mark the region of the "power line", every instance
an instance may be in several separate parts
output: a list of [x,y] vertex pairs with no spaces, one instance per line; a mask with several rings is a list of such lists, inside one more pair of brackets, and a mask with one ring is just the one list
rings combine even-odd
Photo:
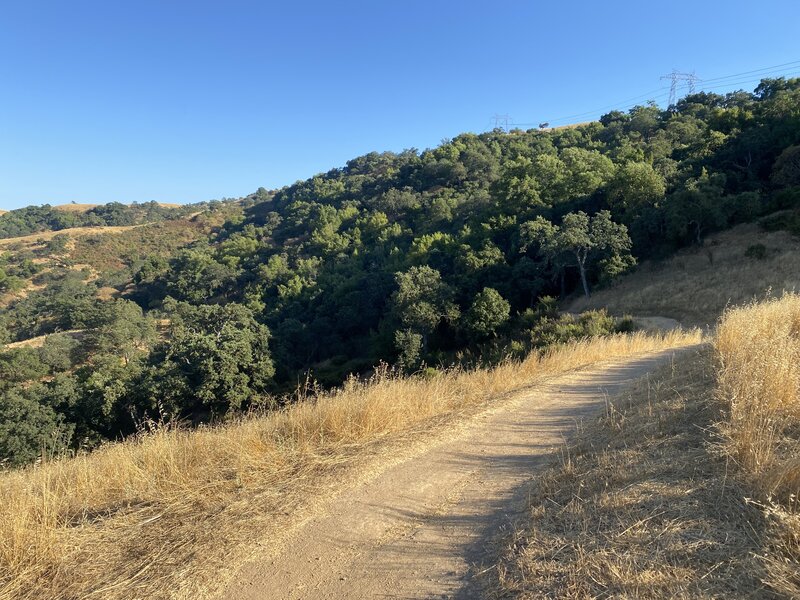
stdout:
[[[688,94],[694,93],[696,87],[704,91],[717,89],[759,81],[766,75],[783,71],[786,66],[800,66],[800,59],[780,64],[723,76],[701,80],[693,73],[680,73],[673,71],[677,75],[689,76],[684,79],[679,78],[675,83],[673,92],[673,85],[661,87],[631,98],[588,111],[547,120],[550,125],[564,122],[583,117],[593,116],[607,109],[624,110],[638,106],[638,102],[625,106],[619,106],[627,101],[641,99],[646,97],[648,101],[655,101],[670,97],[669,105],[674,104],[679,89],[684,85],[688,88]],[[535,126],[542,123],[533,122],[519,123],[511,122],[509,126]],[[783,72],[780,76],[789,77],[799,76],[796,74]],[[664,77],[672,82],[672,73]],[[655,92],[663,92],[654,96],[650,95]]]
[[675,103],[678,83],[682,81],[687,82],[689,89],[689,93],[693,94],[695,90],[695,85],[700,79],[693,73],[683,73],[673,69],[671,73],[660,77],[661,80],[668,80],[671,82],[670,87],[669,104],[670,106]]
[[[644,93],[639,95],[615,102],[600,108],[593,110],[566,116],[553,120],[556,121],[560,121],[568,119],[578,118],[584,116],[593,115],[600,111],[607,109],[617,109],[621,104],[645,98],[650,99],[650,95],[655,92],[666,90],[669,88],[667,87],[661,87]],[[537,123],[512,123],[512,125],[534,125]]]
[[792,65],[800,65],[800,60],[789,62],[753,70],[725,76],[703,80],[704,83],[708,83],[731,78],[737,78],[741,76],[756,73],[761,73],[766,71],[771,72],[775,70],[780,70],[784,67]]
[[512,118],[507,114],[495,114],[493,117],[495,125],[495,129],[500,128],[501,122],[503,125],[502,129],[508,132],[509,128],[509,120]]
[[[703,86],[702,90],[710,90],[728,88],[737,85],[760,82],[763,78],[762,76],[757,76],[735,81],[720,83],[714,86],[708,86],[710,87]],[[792,78],[800,76],[800,72],[792,72],[788,73],[784,72],[781,77]]]
[[[719,83],[717,85],[709,86],[702,85],[700,91],[711,91],[723,89],[729,89],[733,86],[751,83],[759,83],[762,79],[761,75],[754,77],[749,77],[727,82]],[[617,106],[615,110],[624,111],[640,105],[638,102],[623,106]],[[648,99],[655,101],[666,99],[670,93],[664,93]],[[782,74],[787,78],[800,77],[800,71],[796,72],[791,72]],[[562,123],[570,119],[567,117],[553,120],[550,123]],[[586,113],[589,114],[597,114],[597,111]]]

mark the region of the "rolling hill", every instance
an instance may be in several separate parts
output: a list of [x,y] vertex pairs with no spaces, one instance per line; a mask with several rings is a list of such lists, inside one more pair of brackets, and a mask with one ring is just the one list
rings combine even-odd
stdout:
[[[376,474],[425,444],[460,432],[512,405],[532,432],[545,402],[560,419],[548,436],[519,438],[540,448],[528,463],[504,450],[494,458],[522,480],[548,459],[563,461],[545,472],[513,539],[479,572],[458,571],[458,578],[491,574],[495,593],[533,597],[611,595],[713,597],[733,593],[728,577],[739,573],[743,594],[794,593],[797,558],[795,433],[797,419],[796,298],[791,295],[724,314],[712,342],[657,373],[637,368],[647,352],[673,352],[702,342],[700,331],[636,332],[637,324],[715,324],[726,306],[796,287],[800,197],[800,79],[766,79],[751,93],[691,94],[664,111],[654,104],[606,114],[599,121],[566,128],[464,133],[432,149],[368,154],[277,191],[258,190],[245,198],[178,207],[110,204],[77,208],[29,207],[0,215],[0,362],[0,523],[0,597],[33,598],[197,596],[210,593],[252,552],[255,535],[273,523],[291,528],[357,483],[359,470]],[[398,504],[397,513],[412,515],[375,543],[395,543],[448,513],[479,475],[477,466],[459,488],[459,458],[422,454],[413,472],[438,473],[453,483],[433,509]],[[567,422],[600,407],[606,415],[589,426],[579,447],[549,452],[546,440],[570,434]],[[603,380],[620,392],[631,377],[647,372],[653,380],[630,395],[605,399]],[[594,368],[591,385],[573,370]],[[716,505],[705,489],[731,495]],[[571,405],[569,387],[582,389]],[[769,345],[774,330],[782,344]]]

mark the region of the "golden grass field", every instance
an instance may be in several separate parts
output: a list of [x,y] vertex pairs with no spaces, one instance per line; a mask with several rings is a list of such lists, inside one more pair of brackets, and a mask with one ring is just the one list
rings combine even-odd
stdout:
[[[800,290],[800,239],[785,231],[763,232],[757,224],[745,224],[709,237],[703,247],[693,247],[679,251],[675,256],[663,261],[645,261],[632,273],[622,278],[610,288],[598,290],[588,299],[580,297],[571,302],[567,310],[571,312],[607,307],[611,314],[655,315],[674,318],[686,325],[703,326],[713,324],[728,305],[739,305],[755,298],[763,298],[769,289],[776,295],[784,291]],[[767,248],[768,256],[762,260],[745,257],[746,248],[761,243]]]
[[[66,212],[86,212],[100,205],[99,204],[83,203],[70,203],[68,204],[62,204],[53,206],[54,209]],[[175,208],[180,206],[180,204],[174,203],[165,203],[159,202],[157,205],[168,208]]]
[[65,212],[86,212],[100,205],[97,204],[84,203],[71,203],[69,204],[56,205],[52,208]]
[[547,377],[608,359],[698,343],[701,333],[673,331],[662,335],[629,334],[581,341],[487,370],[446,372],[432,377],[401,377],[382,371],[369,382],[350,381],[341,389],[311,397],[302,397],[282,409],[219,426],[193,430],[161,430],[124,443],[112,444],[91,453],[0,474],[0,599],[79,598],[127,599],[142,598],[197,598],[220,584],[219,572],[235,567],[258,543],[271,546],[320,499],[330,494],[356,471],[361,472],[387,456],[381,450],[412,442],[423,434],[479,409],[500,395],[535,383]]
[[488,572],[486,585],[491,597],[544,598],[800,598],[800,338],[800,295],[789,294],[725,311],[718,325],[714,344],[643,381],[633,392],[608,403],[606,414],[562,451],[562,459],[542,474],[531,489],[529,511],[498,544],[499,561]]
[[14,245],[20,243],[28,245],[38,245],[40,242],[49,240],[58,235],[68,235],[72,237],[86,236],[99,234],[120,233],[136,228],[143,227],[146,225],[132,225],[130,226],[101,226],[79,227],[72,228],[55,231],[45,231],[18,237],[0,239],[0,248]]
[[770,518],[772,527],[772,547],[765,557],[771,586],[787,597],[800,598],[800,295],[788,294],[782,297],[727,311],[719,325],[715,344],[719,360],[718,383],[718,397],[728,411],[722,427],[727,454],[742,469]]

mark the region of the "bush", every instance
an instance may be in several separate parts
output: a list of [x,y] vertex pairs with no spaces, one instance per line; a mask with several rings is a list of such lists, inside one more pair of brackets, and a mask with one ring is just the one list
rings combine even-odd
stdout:
[[428,366],[422,369],[419,374],[420,377],[426,380],[431,380],[435,378],[441,374],[439,370],[433,367]]
[[766,246],[760,243],[758,244],[750,245],[745,252],[745,257],[758,260],[764,260],[767,256],[768,252]]
[[759,224],[762,229],[769,232],[784,230],[788,231],[796,235],[800,235],[800,210],[783,210],[766,216],[759,220]]
[[629,333],[639,329],[635,322],[632,316],[628,315],[624,315],[616,324],[614,329],[616,333]]
[[0,465],[18,466],[31,462],[40,457],[52,457],[67,449],[71,427],[64,427],[59,416],[50,407],[41,404],[20,390],[13,389],[5,391],[0,408]]
[[529,330],[529,337],[531,345],[535,348],[543,348],[551,345],[565,343],[573,340],[612,334],[617,331],[614,318],[608,315],[606,311],[603,309],[584,312],[576,317],[568,314],[561,315],[555,318],[549,317],[542,317],[536,325]]

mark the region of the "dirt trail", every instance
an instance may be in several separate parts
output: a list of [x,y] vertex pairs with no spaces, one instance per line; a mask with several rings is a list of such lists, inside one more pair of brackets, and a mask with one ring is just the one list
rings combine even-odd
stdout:
[[346,492],[330,503],[325,512],[310,520],[293,535],[278,556],[251,562],[238,572],[221,597],[228,600],[410,598],[482,598],[476,573],[491,566],[490,541],[525,506],[527,486],[539,466],[551,459],[582,417],[590,416],[604,406],[606,397],[618,394],[634,381],[670,359],[676,351],[666,351],[619,361],[561,376],[514,396],[478,416],[455,438],[447,439],[411,459],[392,466],[373,479]]

